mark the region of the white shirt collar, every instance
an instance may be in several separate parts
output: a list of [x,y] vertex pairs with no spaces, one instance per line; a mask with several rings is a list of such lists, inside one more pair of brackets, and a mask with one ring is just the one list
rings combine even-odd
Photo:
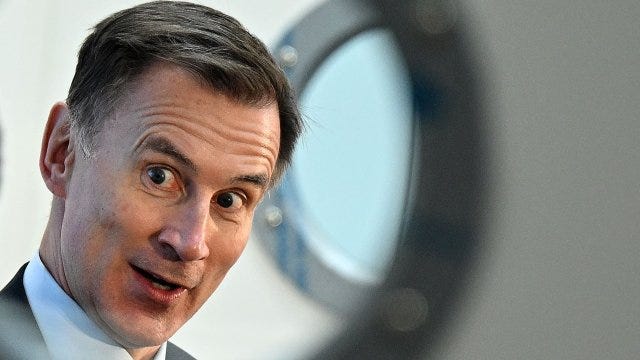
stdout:
[[[24,278],[24,288],[33,313],[44,339],[52,359],[115,359],[130,360],[131,357],[127,351],[106,335],[62,289],[44,266],[37,252],[26,268]],[[165,360],[166,350],[166,341],[155,355],[154,360]]]

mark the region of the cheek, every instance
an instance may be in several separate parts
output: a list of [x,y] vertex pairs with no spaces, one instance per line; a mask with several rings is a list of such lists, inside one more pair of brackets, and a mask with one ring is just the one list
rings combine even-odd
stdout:
[[147,194],[140,191],[133,186],[123,186],[115,190],[113,201],[109,207],[104,209],[103,217],[105,221],[104,226],[119,234],[121,239],[129,239],[133,240],[142,237],[147,237],[161,229],[165,207],[161,204],[155,203],[149,198]]
[[65,217],[65,221],[61,241],[61,257],[69,288],[76,300],[85,306],[89,306],[90,300],[99,290],[96,285],[102,283],[116,255],[114,247],[110,246],[108,225],[114,221],[106,216],[104,208],[97,203],[77,207],[73,212],[68,212]]
[[84,213],[78,214],[80,221],[72,236],[68,240],[69,244],[72,248],[71,251],[75,254],[77,258],[85,258],[84,265],[90,267],[96,263],[100,263],[102,258],[103,259],[112,257],[112,253],[115,248],[113,242],[118,238],[113,236],[118,228],[118,221],[114,213],[106,203],[102,203],[93,208],[85,209]]
[[227,233],[229,237],[228,239],[227,246],[229,255],[237,259],[240,255],[244,249],[248,240],[251,230],[251,217],[243,225]]
[[221,230],[221,235],[218,237],[213,239],[209,245],[210,253],[210,257],[208,262],[210,270],[208,273],[212,274],[216,274],[215,277],[223,277],[227,272],[236,262],[241,255],[247,243],[250,231],[250,225],[244,229],[237,229],[234,231],[227,231]]
[[113,191],[113,193],[105,193],[100,197],[95,197],[76,209],[68,218],[76,219],[71,225],[67,236],[68,250],[76,261],[82,259],[82,266],[84,271],[92,271],[91,268],[97,268],[97,271],[103,271],[110,267],[110,263],[115,261],[117,257],[122,256],[128,244],[127,239],[135,238],[144,228],[147,222],[137,216],[137,210],[127,201],[122,201],[128,197]]

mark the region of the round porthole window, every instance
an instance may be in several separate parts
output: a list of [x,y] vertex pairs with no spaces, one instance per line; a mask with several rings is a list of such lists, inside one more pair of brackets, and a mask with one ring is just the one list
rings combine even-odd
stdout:
[[370,29],[356,35],[334,50],[318,67],[300,94],[300,106],[307,123],[306,133],[301,140],[291,168],[283,184],[275,193],[264,209],[274,228],[267,240],[269,248],[281,268],[301,290],[338,311],[348,312],[359,304],[365,294],[383,282],[396,249],[396,241],[407,196],[412,136],[412,102],[407,72],[391,33],[382,29]]
[[316,358],[367,358],[404,359],[416,356],[434,339],[454,301],[460,284],[478,248],[478,229],[481,221],[483,158],[482,135],[474,74],[464,42],[460,16],[452,2],[394,1],[329,1],[305,17],[286,34],[274,50],[296,91],[307,126],[291,168],[278,188],[273,190],[257,211],[254,226],[256,234],[283,273],[303,292],[341,315],[352,319],[344,332]]

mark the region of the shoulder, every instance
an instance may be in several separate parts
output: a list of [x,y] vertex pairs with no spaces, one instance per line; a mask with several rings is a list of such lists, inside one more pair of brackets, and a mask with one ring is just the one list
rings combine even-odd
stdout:
[[23,359],[43,359],[48,358],[45,344],[34,317],[29,306],[25,291],[22,283],[24,271],[26,263],[18,272],[5,288],[0,291],[0,358]]
[[170,342],[167,343],[166,354],[166,360],[189,360],[193,359],[195,360],[195,358],[174,344]]
[[22,283],[24,274],[27,264],[24,264],[17,272],[10,282],[0,291],[0,299],[4,300],[8,300],[21,302],[26,304],[27,300],[23,285]]

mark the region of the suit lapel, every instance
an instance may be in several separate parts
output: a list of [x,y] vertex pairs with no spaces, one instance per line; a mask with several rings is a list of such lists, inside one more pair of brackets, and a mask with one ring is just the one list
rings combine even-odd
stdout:
[[49,359],[45,343],[30,307],[23,284],[23,277],[27,264],[24,264],[18,272],[5,288],[0,291],[0,358],[21,359]]
[[167,343],[166,356],[166,360],[195,360],[195,358],[177,346],[170,342]]

